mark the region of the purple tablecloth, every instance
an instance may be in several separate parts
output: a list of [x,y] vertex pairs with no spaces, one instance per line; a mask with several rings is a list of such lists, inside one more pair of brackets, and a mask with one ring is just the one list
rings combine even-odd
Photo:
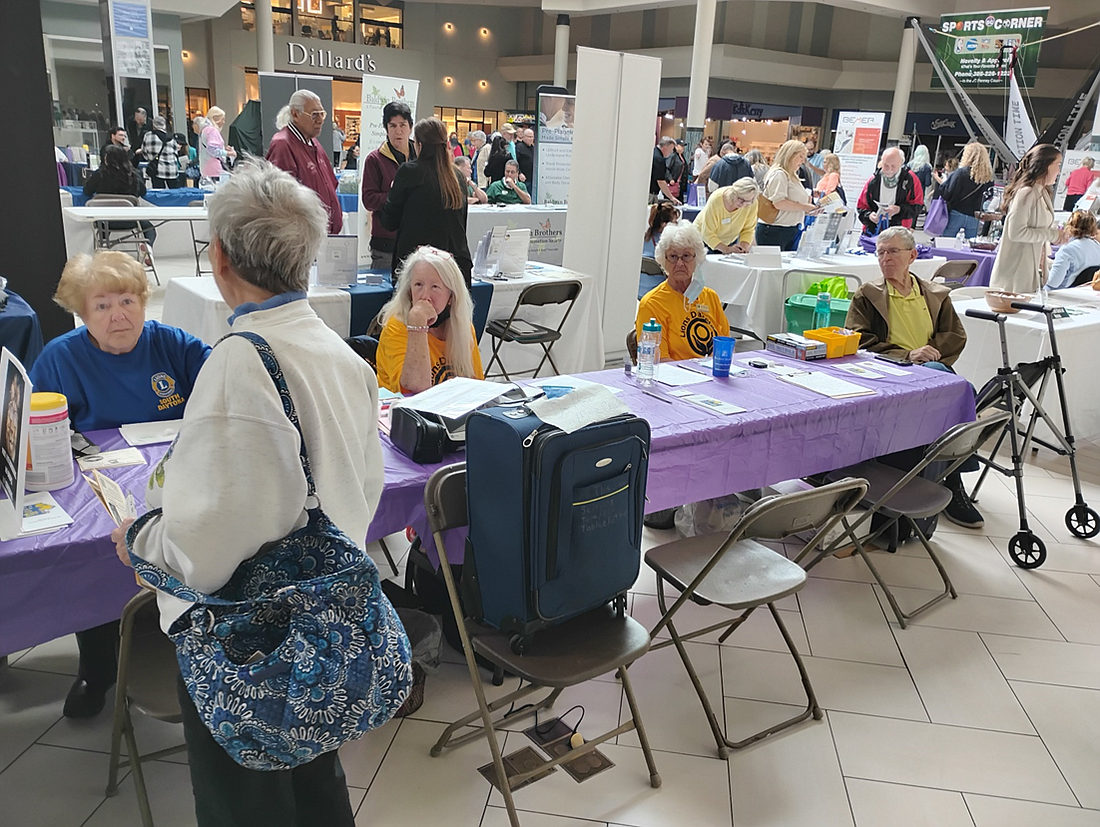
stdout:
[[[79,630],[86,629],[118,617],[127,601],[139,590],[133,572],[119,563],[109,537],[114,525],[103,506],[96,499],[78,471],[71,486],[51,493],[75,523],[57,532],[0,543],[0,654],[5,654]],[[129,489],[142,505],[151,467],[168,448],[162,444],[140,449],[149,464],[104,471],[125,489]],[[117,430],[90,432],[86,435],[104,451],[128,447]]]
[[[923,245],[917,245],[920,252],[919,258],[943,257],[949,260],[972,260],[978,262],[978,267],[966,282],[966,286],[988,286],[993,265],[996,255],[996,251],[975,250],[961,250],[950,248],[930,248]],[[877,236],[860,235],[860,246],[869,253],[874,253],[876,248]]]
[[[747,412],[724,417],[680,400],[668,404],[645,395],[617,370],[583,375],[587,378],[623,390],[620,397],[633,412],[651,422],[652,434],[648,488],[649,510],[656,510],[830,470],[887,453],[932,442],[951,426],[975,418],[971,386],[961,377],[912,366],[907,375],[873,381],[855,378],[834,367],[862,357],[813,363],[810,367],[877,390],[875,395],[836,400],[796,387],[767,372],[749,368],[749,375],[699,384],[695,390],[745,408]],[[7,543],[0,549],[0,655],[115,618],[137,589],[132,573],[118,562],[108,535],[114,526],[80,480],[54,495],[77,522],[60,532]],[[382,438],[386,485],[366,539],[375,540],[413,525],[424,535],[426,520],[422,487],[438,465],[418,465],[400,454]],[[112,476],[142,498],[150,465],[111,471]],[[106,451],[124,446],[116,431],[92,433],[91,438]],[[450,560],[461,562],[463,544],[460,535],[446,540]],[[147,459],[156,460],[166,447],[142,448]],[[748,354],[735,357],[735,365],[746,362]],[[447,460],[461,461],[461,452]]]

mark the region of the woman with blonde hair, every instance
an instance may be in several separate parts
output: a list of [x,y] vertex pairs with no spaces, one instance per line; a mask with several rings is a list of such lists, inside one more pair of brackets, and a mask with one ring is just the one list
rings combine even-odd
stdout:
[[198,156],[200,174],[203,178],[216,179],[225,171],[231,168],[236,158],[236,150],[232,147],[227,147],[221,131],[224,127],[226,117],[223,109],[213,105],[208,111],[205,117],[205,122],[199,137]]
[[[840,174],[841,164],[840,157],[834,153],[830,153],[825,156],[822,165],[825,173],[820,179],[816,188],[816,191],[824,195],[834,192],[840,187]],[[846,199],[841,188],[841,196],[846,204]]]
[[700,233],[706,245],[712,250],[723,253],[747,253],[751,247],[758,214],[757,201],[760,191],[753,177],[745,177],[735,181],[730,186],[719,188],[708,199],[703,209],[694,220],[694,226]]
[[976,141],[971,141],[964,148],[958,168],[946,177],[937,194],[945,199],[948,210],[948,223],[940,235],[944,237],[954,237],[961,228],[969,239],[978,235],[979,221],[975,214],[981,211],[984,204],[992,195],[994,177],[987,147]]
[[1079,210],[1072,213],[1064,228],[1070,239],[1056,251],[1047,286],[1051,289],[1067,288],[1090,282],[1095,289],[1100,276],[1094,276],[1091,280],[1087,276],[1086,271],[1100,267],[1100,238],[1097,233],[1098,224],[1096,219],[1091,213]]
[[461,271],[468,288],[471,279],[472,261],[466,236],[467,204],[465,181],[461,172],[455,168],[444,123],[433,117],[419,120],[414,126],[412,141],[416,158],[401,165],[396,172],[385,203],[377,217],[383,227],[396,233],[392,258],[392,271],[397,272],[406,258],[422,245],[429,245],[450,252]]
[[[66,397],[73,428],[79,432],[116,428],[126,423],[170,420],[182,417],[211,348],[185,331],[145,318],[150,289],[143,265],[120,251],[98,251],[94,255],[78,254],[66,263],[53,299],[60,307],[80,317],[84,324],[48,342],[28,373],[35,391],[61,393]],[[118,620],[75,632],[79,655],[78,674],[64,702],[63,713],[68,718],[88,718],[100,713],[117,672]]]
[[449,252],[428,246],[421,246],[405,258],[393,297],[382,312],[384,323],[376,358],[379,384],[394,392],[417,393],[456,376],[483,379],[484,375],[472,320],[473,307],[470,295],[454,257]]
[[816,214],[818,210],[798,176],[798,170],[808,157],[806,145],[802,141],[791,139],[782,144],[776,153],[773,163],[765,178],[759,209],[759,222],[756,227],[755,240],[757,245],[779,246],[784,251],[793,250],[801,221],[807,214]]

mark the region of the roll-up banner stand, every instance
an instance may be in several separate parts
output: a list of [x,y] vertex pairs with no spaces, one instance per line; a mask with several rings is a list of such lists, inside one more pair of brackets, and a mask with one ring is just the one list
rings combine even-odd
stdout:
[[[416,124],[419,80],[364,74],[362,78],[359,169],[361,175],[366,156],[384,144],[387,138],[383,115],[384,107],[391,102],[402,101],[408,105],[412,115],[412,124]],[[371,254],[369,246],[371,214],[363,207],[360,196],[358,214],[358,257],[360,266],[370,266]]]
[[858,198],[865,183],[875,173],[884,126],[885,112],[855,112],[843,111],[839,114],[833,150],[840,157],[841,167],[840,174],[841,182],[849,198],[849,203],[854,203],[853,199]]
[[575,97],[563,87],[542,85],[537,88],[538,106],[538,128],[536,132],[534,188],[533,201],[538,204],[567,204],[568,200],[572,157]]

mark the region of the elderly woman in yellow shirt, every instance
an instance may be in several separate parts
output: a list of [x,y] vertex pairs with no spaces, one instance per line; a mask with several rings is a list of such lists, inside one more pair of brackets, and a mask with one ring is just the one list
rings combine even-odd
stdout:
[[683,360],[707,356],[713,351],[713,336],[729,336],[730,328],[718,295],[712,289],[704,287],[697,273],[705,255],[703,240],[697,229],[688,220],[667,224],[657,248],[655,258],[666,274],[666,280],[650,291],[640,300],[636,318],[636,333],[640,338],[642,325],[652,318],[662,325],[661,347],[661,361]]
[[751,248],[757,221],[757,200],[760,190],[754,179],[746,177],[735,181],[732,185],[718,189],[709,197],[704,208],[695,218],[694,225],[701,235],[705,244],[712,250],[723,253],[746,253]]

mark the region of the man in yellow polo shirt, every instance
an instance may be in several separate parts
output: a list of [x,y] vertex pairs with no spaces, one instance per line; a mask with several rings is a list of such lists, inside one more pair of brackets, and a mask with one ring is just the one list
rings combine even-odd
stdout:
[[703,210],[695,217],[694,224],[708,248],[724,254],[748,252],[752,245],[757,219],[757,200],[760,190],[753,178],[741,178],[728,187],[720,188],[710,195]]
[[[880,233],[877,242],[877,255],[883,281],[863,283],[852,300],[844,326],[861,334],[860,347],[877,353],[888,353],[930,368],[953,372],[950,367],[958,358],[966,343],[966,332],[952,305],[948,287],[919,279],[908,270],[918,255],[912,231],[903,227],[891,227]],[[952,491],[953,499],[943,513],[953,522],[964,527],[979,528],[985,523],[964,489],[960,471],[977,470],[977,462],[972,459],[946,478],[944,484]],[[905,470],[913,466],[924,450],[900,452],[878,460]]]
[[949,289],[941,285],[921,280],[908,270],[918,254],[912,232],[903,227],[893,227],[881,232],[877,242],[877,256],[883,280],[863,284],[853,297],[845,326],[861,334],[860,347],[877,353],[887,353],[935,368],[948,367],[956,361],[966,343],[966,332],[951,303]]

